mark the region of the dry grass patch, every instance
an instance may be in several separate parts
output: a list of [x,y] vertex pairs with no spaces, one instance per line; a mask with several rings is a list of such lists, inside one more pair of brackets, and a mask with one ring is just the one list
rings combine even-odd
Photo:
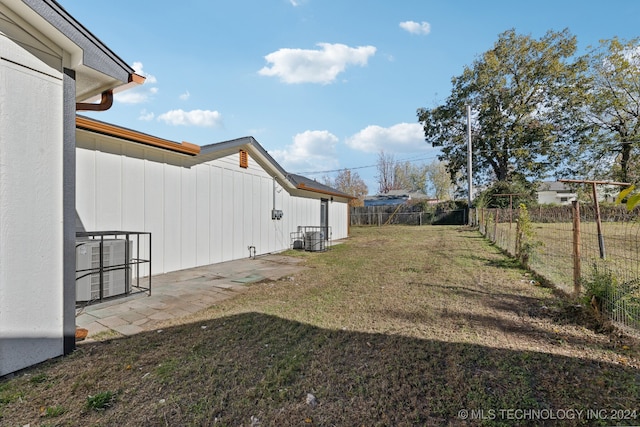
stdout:
[[[306,267],[300,274],[250,286],[247,292],[194,315],[184,323],[131,337],[84,344],[71,356],[43,364],[0,382],[0,425],[252,425],[407,425],[514,424],[506,419],[465,420],[459,417],[460,409],[585,410],[635,410],[640,389],[640,349],[637,340],[618,334],[600,334],[593,331],[589,317],[578,307],[536,283],[534,279],[470,229],[443,227],[397,227],[354,229],[351,239],[325,253],[291,253],[304,258]],[[87,407],[87,398],[109,392],[108,406],[98,412]],[[583,418],[563,420],[563,425],[592,424],[603,421]],[[616,420],[615,424],[639,424],[640,413],[633,419]],[[318,400],[307,404],[308,393]],[[41,408],[54,408],[41,417]]]

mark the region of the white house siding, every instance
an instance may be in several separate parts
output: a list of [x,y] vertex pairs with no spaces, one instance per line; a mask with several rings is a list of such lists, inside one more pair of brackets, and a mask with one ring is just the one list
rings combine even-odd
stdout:
[[344,237],[348,235],[349,219],[349,211],[348,204],[346,203],[329,202],[329,220],[331,224],[332,228],[333,239],[339,239]]
[[[0,32],[0,157],[0,376],[62,354],[63,350],[63,74],[46,64]],[[13,27],[12,38],[24,36],[24,43],[32,42],[32,38]],[[55,56],[49,56],[49,62],[55,62]],[[0,4],[0,19],[2,19],[2,8]]]
[[[296,231],[298,226],[320,226],[320,199],[329,196],[311,192],[285,188],[277,181],[275,188],[275,208],[285,212],[282,220],[271,220],[274,198],[274,178],[250,156],[248,169],[240,168],[238,154],[196,164],[191,157],[84,131],[77,131],[77,180],[76,199],[77,213],[82,227],[87,231],[121,230],[152,232],[152,275],[193,267],[249,257],[249,246],[254,246],[257,255],[281,251],[289,248],[291,243],[290,233]],[[334,239],[347,237],[347,199],[330,203],[330,218]],[[149,272],[142,269],[141,274],[145,276]]]
[[560,201],[560,197],[556,191],[538,191],[538,203],[541,204],[568,204],[568,202],[561,203]]

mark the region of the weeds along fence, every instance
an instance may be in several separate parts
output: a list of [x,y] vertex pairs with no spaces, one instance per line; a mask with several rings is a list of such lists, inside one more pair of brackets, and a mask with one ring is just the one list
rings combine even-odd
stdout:
[[350,218],[350,222],[352,226],[372,226],[395,225],[462,225],[467,223],[467,211],[464,209],[442,209],[434,207],[433,209],[425,209],[420,205],[411,206],[409,205],[388,205],[380,206],[351,207]]
[[[593,295],[592,305],[622,328],[632,328],[636,333],[640,331],[640,246],[639,241],[640,225],[638,211],[629,212],[623,206],[608,206],[600,208],[600,226],[597,220],[596,207],[574,203],[574,206],[550,207],[537,207],[523,211],[528,217],[521,220],[522,211],[518,209],[476,209],[470,211],[471,221],[488,239],[511,255],[520,259],[534,272],[552,283],[561,290],[587,300]],[[529,228],[528,236],[521,228],[526,221]]]

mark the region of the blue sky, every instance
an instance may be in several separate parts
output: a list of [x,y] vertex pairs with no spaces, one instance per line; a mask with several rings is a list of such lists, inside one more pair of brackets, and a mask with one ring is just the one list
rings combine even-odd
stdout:
[[335,176],[331,171],[347,168],[357,171],[367,184],[371,195],[378,191],[375,165],[381,149],[399,161],[430,163],[439,153],[425,142],[415,111],[421,107],[431,108],[444,102],[451,90],[451,78],[461,74],[465,65],[471,65],[476,57],[492,47],[499,34],[509,29],[538,38],[550,30],[568,29],[578,38],[579,54],[602,39],[640,37],[640,1],[626,0],[591,1],[587,0],[486,1],[372,0],[191,0],[164,2],[117,0],[58,0],[66,10],[140,74],[148,77],[144,85],[117,95],[113,107],[107,112],[82,114],[167,139],[205,145],[251,135],[288,171],[321,180],[324,175]]

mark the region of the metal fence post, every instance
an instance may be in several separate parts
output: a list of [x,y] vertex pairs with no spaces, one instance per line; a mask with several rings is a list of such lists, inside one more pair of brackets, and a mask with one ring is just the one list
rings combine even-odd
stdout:
[[579,297],[581,290],[581,269],[580,248],[581,244],[580,227],[580,214],[579,201],[572,201],[573,227],[573,267],[574,297]]

